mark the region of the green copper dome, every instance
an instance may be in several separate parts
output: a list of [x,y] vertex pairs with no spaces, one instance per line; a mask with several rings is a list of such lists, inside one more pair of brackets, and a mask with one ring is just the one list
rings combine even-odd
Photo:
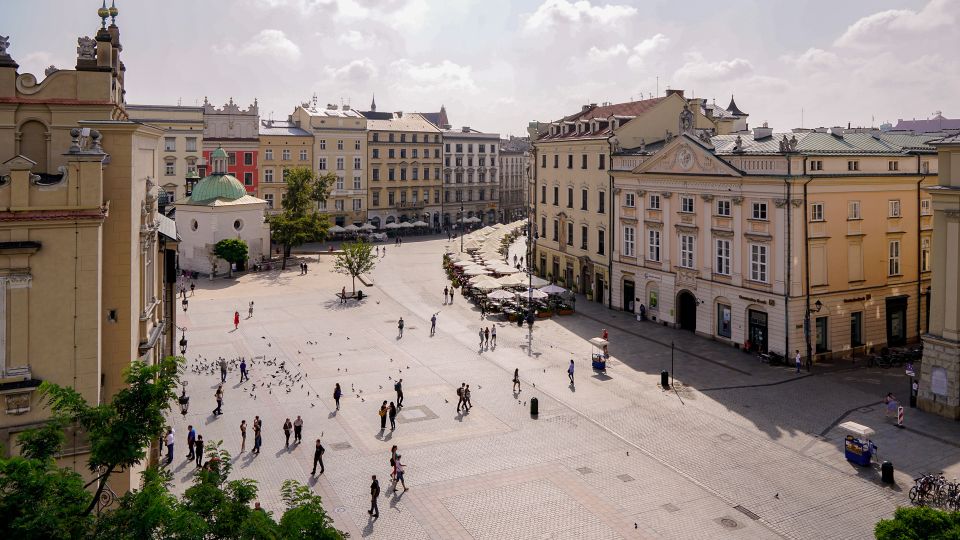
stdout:
[[218,148],[213,151],[210,156],[211,160],[214,159],[228,159],[228,154],[222,148],[218,146]]
[[227,174],[216,174],[206,177],[200,180],[193,189],[190,196],[191,202],[200,203],[216,199],[237,200],[247,195],[247,191],[240,181],[234,176]]

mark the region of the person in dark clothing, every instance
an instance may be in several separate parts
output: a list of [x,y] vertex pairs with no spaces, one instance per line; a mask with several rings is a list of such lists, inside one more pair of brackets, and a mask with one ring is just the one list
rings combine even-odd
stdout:
[[241,378],[240,380],[241,384],[244,380],[249,380],[249,377],[247,373],[247,365],[245,359],[241,359],[240,366],[239,364]]
[[401,338],[403,337],[404,322],[402,318],[403,317],[401,317],[398,322],[398,330],[399,332],[398,337]]
[[298,415],[296,419],[293,423],[294,435],[294,441],[296,445],[302,442],[302,432],[303,422],[302,418]]
[[188,452],[187,459],[195,459],[195,450],[194,450],[196,438],[196,433],[192,425],[188,425],[188,431],[187,438]]
[[222,415],[223,391],[223,387],[221,383],[217,389],[215,393],[215,397],[217,404],[217,408],[211,413],[217,416]]
[[392,432],[396,427],[396,421],[397,409],[393,402],[391,402],[388,409],[388,415]]
[[202,463],[203,456],[204,442],[202,436],[198,434],[194,446],[195,448],[196,466],[200,467]]
[[385,430],[388,410],[387,401],[383,401],[382,405],[378,413],[380,417],[380,427],[381,431]]
[[283,429],[285,436],[285,448],[289,448],[289,441],[293,424],[288,417],[283,424]]
[[340,410],[340,399],[342,395],[342,391],[339,383],[336,383],[333,395],[335,402],[336,406],[336,410]]
[[395,383],[394,387],[397,397],[396,405],[398,409],[403,407],[403,396],[402,383],[402,379],[400,379]]
[[513,377],[513,384],[514,392],[520,392],[520,388],[519,369],[515,367],[515,371]]
[[316,469],[318,462],[320,466],[320,474],[324,474],[324,466],[322,458],[325,450],[321,443],[321,439],[316,439],[316,446],[313,461],[313,469],[310,475],[316,475]]
[[375,518],[379,517],[378,501],[377,500],[380,494],[380,486],[378,481],[376,475],[372,475],[372,482],[370,487],[371,503],[371,507],[368,513]]

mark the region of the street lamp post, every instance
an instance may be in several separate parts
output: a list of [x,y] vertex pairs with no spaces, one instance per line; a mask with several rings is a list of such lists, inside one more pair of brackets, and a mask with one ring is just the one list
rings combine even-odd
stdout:
[[460,208],[460,212],[461,216],[460,215],[461,227],[460,233],[461,241],[461,254],[464,249],[464,242],[463,238],[465,230],[464,229],[464,207],[461,202]]
[[182,308],[185,314],[186,311],[187,313],[188,304],[188,300],[185,298],[183,298],[181,304],[182,302]]
[[187,381],[183,381],[182,384],[183,386],[181,395],[178,399],[178,406],[179,404],[181,414],[185,417],[188,412],[189,404],[189,398],[186,394],[186,387],[188,383]]
[[177,329],[181,330],[182,334],[181,338],[179,342],[180,351],[182,356],[185,356],[187,350],[187,346],[188,342],[185,336],[185,332],[186,328],[184,327],[177,327]]
[[526,263],[528,276],[528,313],[527,317],[528,327],[528,356],[532,356],[532,328],[533,324],[532,303],[532,284],[533,270],[532,259],[535,248],[536,238],[533,232],[531,220],[528,215],[528,235]]

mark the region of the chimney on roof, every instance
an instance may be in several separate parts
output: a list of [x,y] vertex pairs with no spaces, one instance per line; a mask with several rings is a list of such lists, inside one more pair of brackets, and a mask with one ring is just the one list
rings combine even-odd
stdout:
[[403,111],[396,111],[395,114],[397,118],[402,118],[403,114]]
[[469,133],[470,131],[470,127],[468,126],[464,126],[461,128],[463,133]]
[[586,111],[590,109],[591,105],[589,104],[585,104],[583,105],[582,106],[582,111]]
[[773,133],[773,129],[769,127],[765,121],[761,127],[755,127],[753,130],[753,136],[754,140],[759,140],[771,137]]
[[680,89],[671,89],[667,88],[666,91],[665,96],[668,97],[674,94],[678,94],[681,98],[684,97],[684,90]]

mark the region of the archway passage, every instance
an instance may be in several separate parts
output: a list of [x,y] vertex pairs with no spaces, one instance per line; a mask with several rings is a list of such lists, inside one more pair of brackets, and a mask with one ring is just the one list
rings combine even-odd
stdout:
[[678,313],[677,318],[680,328],[684,330],[696,331],[696,320],[697,302],[696,298],[691,292],[684,290],[679,293],[677,297],[677,305]]

